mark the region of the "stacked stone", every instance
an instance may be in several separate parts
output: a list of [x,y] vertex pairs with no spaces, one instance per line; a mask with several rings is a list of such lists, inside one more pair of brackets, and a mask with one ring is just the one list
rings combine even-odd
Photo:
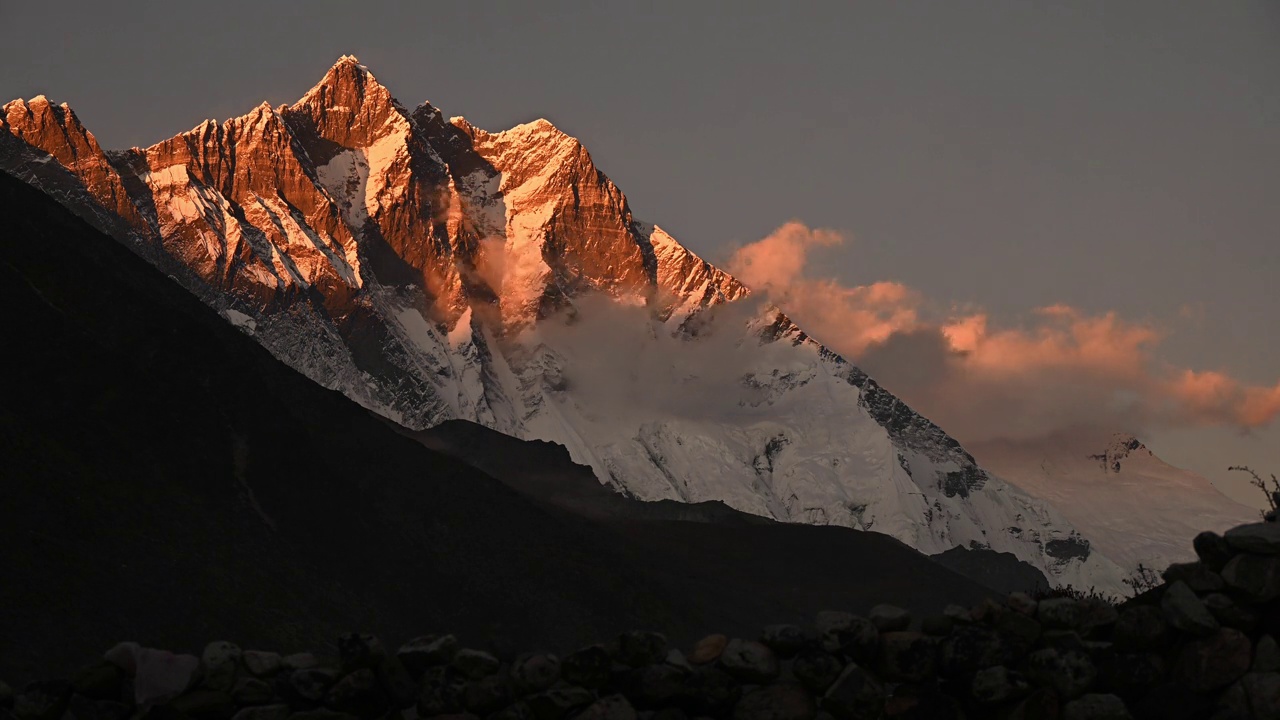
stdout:
[[353,634],[340,638],[335,657],[248,651],[226,642],[210,643],[198,658],[122,643],[68,682],[34,682],[17,694],[0,682],[0,720],[340,720],[864,720],[882,718],[1054,718],[1085,720],[1192,718],[1280,720],[1280,523],[1260,523],[1194,539],[1199,561],[1169,567],[1164,585],[1118,607],[1099,600],[1065,597],[1037,600],[1020,593],[971,608],[952,606],[939,615],[915,619],[902,609],[882,604],[863,616],[834,611],[819,613],[812,626],[770,625],[755,639],[708,635],[683,654],[658,633],[638,631],[568,654],[532,653],[504,658],[462,646],[453,635],[422,637],[390,653],[374,636]]

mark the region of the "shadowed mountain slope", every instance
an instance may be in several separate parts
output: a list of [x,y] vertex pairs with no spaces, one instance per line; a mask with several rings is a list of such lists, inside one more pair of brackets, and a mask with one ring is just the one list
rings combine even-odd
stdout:
[[15,681],[62,672],[121,639],[192,651],[212,637],[286,650],[316,647],[346,629],[372,630],[394,644],[416,634],[448,630],[477,645],[487,641],[563,650],[631,627],[658,627],[683,644],[709,628],[750,635],[763,623],[793,621],[827,607],[861,610],[887,600],[922,612],[982,598],[986,591],[886,536],[844,529],[741,520],[714,525],[671,519],[618,523],[618,530],[530,500],[482,472],[402,436],[365,409],[293,371],[173,281],[33,188],[0,172],[0,298],[6,311],[5,346],[8,380],[0,386],[0,467],[4,467],[4,502],[0,504],[0,676]]

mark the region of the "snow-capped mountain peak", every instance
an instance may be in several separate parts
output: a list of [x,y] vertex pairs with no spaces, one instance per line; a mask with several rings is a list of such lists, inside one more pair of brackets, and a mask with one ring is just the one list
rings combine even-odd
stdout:
[[424,103],[409,113],[355,58],[345,55],[298,102],[274,108],[264,103],[240,118],[204,124],[149,148],[106,154],[72,115],[41,102],[7,104],[0,141],[0,168],[38,185],[99,227],[127,242],[296,369],[398,423],[420,429],[454,417],[472,420],[514,436],[560,442],[605,483],[640,499],[721,500],[736,508],[786,521],[842,525],[885,532],[929,554],[966,546],[1012,552],[1058,581],[1121,590],[1122,573],[1050,505],[992,477],[955,440],[800,329],[780,310],[757,302],[737,279],[699,258],[657,225],[637,221],[623,192],[598,168],[583,144],[543,119],[491,133]]

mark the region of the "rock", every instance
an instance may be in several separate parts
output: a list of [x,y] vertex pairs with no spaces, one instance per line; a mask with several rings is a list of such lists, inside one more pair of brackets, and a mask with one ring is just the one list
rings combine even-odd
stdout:
[[962,623],[966,624],[974,621],[971,612],[968,608],[954,604],[949,604],[944,607],[942,614],[953,619],[957,623]]
[[1112,653],[1094,662],[1098,667],[1100,679],[1105,686],[1114,690],[1141,690],[1157,685],[1165,678],[1165,663],[1160,655],[1152,653]]
[[402,710],[413,706],[418,696],[419,690],[417,680],[404,666],[398,657],[390,655],[384,655],[375,669],[375,673],[381,686],[386,693],[393,708]]
[[698,666],[690,679],[690,694],[685,700],[685,706],[691,713],[719,718],[729,714],[741,696],[742,690],[737,681],[727,673],[717,667],[711,666]]
[[1093,684],[1097,676],[1097,671],[1091,660],[1085,653],[1074,650],[1061,651],[1053,648],[1045,648],[1029,654],[1027,669],[1029,679],[1037,685],[1051,689],[1063,700],[1069,700],[1083,695]]
[[882,604],[874,607],[869,611],[868,618],[880,633],[908,630],[911,623],[911,616],[910,612],[899,607],[887,604]]
[[1206,531],[1198,534],[1193,540],[1193,547],[1201,562],[1208,568],[1219,573],[1227,563],[1235,554],[1232,548],[1223,537],[1213,532]]
[[625,685],[625,695],[638,707],[652,709],[656,709],[669,705],[686,695],[690,689],[693,674],[679,667],[661,663],[647,666],[633,670],[628,674]]
[[325,695],[325,705],[333,710],[363,718],[373,718],[385,713],[389,706],[387,696],[380,686],[375,671],[368,667],[360,667],[347,674],[335,683]]
[[121,669],[127,676],[132,677],[136,674],[137,664],[136,657],[141,648],[137,642],[121,642],[114,646],[105,653],[103,658]]
[[376,669],[388,654],[378,638],[372,634],[348,633],[339,637],[337,645],[340,663],[343,673],[351,673],[359,669]]
[[818,696],[824,694],[840,675],[844,668],[844,664],[832,654],[817,648],[805,648],[796,655],[792,662],[792,672],[796,678],[806,689]]
[[886,696],[884,686],[877,679],[855,663],[850,663],[822,698],[822,707],[837,720],[873,720],[882,716]]
[[290,716],[290,707],[286,704],[274,704],[260,706],[243,708],[232,717],[232,720],[287,720]]
[[995,633],[999,638],[1006,652],[1014,656],[1022,656],[1030,651],[1043,634],[1043,629],[1040,623],[1032,617],[1015,612],[1007,614],[998,620],[995,627]]
[[733,720],[813,720],[817,709],[813,698],[802,688],[792,685],[772,685],[758,688],[743,695],[736,705],[733,712]]
[[621,634],[617,640],[616,660],[624,665],[634,668],[638,668],[663,662],[668,652],[668,642],[665,636],[659,633],[646,631],[632,631]]
[[1056,695],[1050,690],[1042,688],[1030,693],[1025,699],[1020,702],[1008,716],[1009,720],[1058,720],[1060,716],[1060,702]]
[[1108,694],[1086,694],[1065,704],[1062,708],[1061,720],[1132,720],[1132,716],[1122,699],[1116,695]]
[[537,692],[549,688],[560,679],[560,661],[555,655],[544,653],[520,655],[511,667],[511,678],[516,690],[519,694],[527,694]]
[[450,664],[459,649],[459,643],[454,635],[436,636],[432,635],[413,639],[401,646],[395,654],[415,681],[421,678],[428,668]]
[[954,619],[946,615],[926,615],[921,621],[921,631],[931,636],[942,637],[948,635],[956,625]]
[[1223,569],[1222,576],[1227,586],[1240,593],[1248,599],[1257,603],[1267,603],[1280,597],[1280,555],[1261,555],[1241,554],[1232,559]]
[[134,715],[134,709],[131,703],[116,701],[100,700],[94,702],[94,715],[97,720],[126,720]]
[[1073,598],[1061,597],[1042,600],[1038,605],[1036,618],[1044,628],[1060,630],[1076,630],[1082,627],[1082,620],[1085,613],[1085,609],[1082,602]]
[[778,659],[771,649],[761,642],[733,639],[727,644],[718,661],[720,667],[733,676],[749,683],[765,683],[776,677],[779,670]]
[[763,630],[760,642],[767,646],[778,656],[782,658],[791,658],[813,639],[805,630],[795,625],[784,624],[766,626]]
[[615,694],[600,698],[574,717],[574,720],[637,720],[637,715],[633,706],[623,695]]
[[355,716],[345,713],[338,712],[327,708],[316,708],[308,710],[296,712],[291,715],[289,720],[358,720]]
[[1119,651],[1138,651],[1158,648],[1166,641],[1167,633],[1163,613],[1156,607],[1144,605],[1127,608],[1120,613],[1112,635],[1113,642]]
[[821,640],[823,649],[851,661],[869,664],[875,660],[879,650],[879,632],[870,619],[849,615],[842,626],[829,629],[822,633]]
[[122,699],[122,686],[127,677],[122,669],[105,659],[95,664],[82,669],[72,680],[72,685],[75,693],[92,699],[118,701]]
[[1280,555],[1280,523],[1263,522],[1240,526],[1227,530],[1224,534],[1224,538],[1228,545],[1240,552],[1261,555]]
[[1261,635],[1255,644],[1253,662],[1250,669],[1255,672],[1280,672],[1280,648],[1274,638],[1269,635]]
[[1187,643],[1178,656],[1178,671],[1180,680],[1194,692],[1204,693],[1224,688],[1239,679],[1249,668],[1252,657],[1252,646],[1247,635],[1230,628],[1222,628],[1212,635]]
[[1006,604],[1015,611],[1034,618],[1037,612],[1038,602],[1025,592],[1014,592],[1009,594],[1006,600]]
[[231,696],[236,705],[241,707],[248,706],[269,704],[274,698],[274,691],[271,685],[261,679],[250,677],[245,677],[238,680],[232,690]]
[[724,634],[713,634],[704,637],[696,643],[688,659],[692,664],[707,664],[717,660],[730,639]]
[[[489,715],[485,720],[536,720],[533,712],[525,702],[520,701],[514,703],[503,709]],[[631,720],[629,719],[619,719],[622,720]]]
[[936,675],[937,640],[918,632],[903,631],[881,633],[880,667],[886,680],[893,682],[921,682]]
[[169,707],[180,715],[193,720],[229,720],[236,712],[235,704],[228,692],[207,687],[202,687],[183,694],[169,703]]
[[977,703],[991,705],[998,704],[1024,696],[1030,691],[1030,686],[1022,676],[1004,666],[999,665],[985,668],[974,673],[969,692]]
[[815,630],[821,635],[830,631],[844,629],[848,628],[850,624],[856,616],[848,612],[827,610],[829,611],[820,611],[815,617]]
[[416,706],[419,717],[426,718],[438,715],[462,712],[465,688],[463,680],[457,672],[448,666],[434,666],[427,669],[420,680],[421,689]]
[[571,684],[593,689],[603,687],[609,680],[611,675],[612,659],[603,645],[593,645],[571,653],[562,660],[560,667],[560,674],[563,680]]
[[1117,622],[1119,614],[1115,606],[1108,602],[1091,598],[1081,601],[1080,629],[1087,633],[1097,628],[1112,626]]
[[1222,578],[1218,573],[1210,569],[1202,562],[1172,563],[1162,574],[1163,579],[1170,584],[1180,580],[1186,583],[1188,587],[1196,593],[1201,594],[1220,591],[1225,586]]
[[134,680],[135,703],[140,706],[148,707],[165,703],[175,698],[196,684],[199,678],[201,660],[192,655],[176,655],[170,652],[146,648],[142,648],[136,652],[136,672]]
[[1167,586],[1161,598],[1160,606],[1166,621],[1175,628],[1189,634],[1201,637],[1211,635],[1219,628],[1219,624],[1202,602],[1184,581],[1178,581]]
[[288,677],[287,688],[291,700],[302,706],[313,706],[321,702],[330,688],[338,681],[337,672],[324,668],[315,667],[293,671]]
[[1129,705],[1135,717],[1144,719],[1149,718],[1153,720],[1197,720],[1210,717],[1214,701],[1208,696],[1194,692],[1179,681],[1170,681],[1152,688],[1137,698],[1130,700]]
[[526,702],[537,720],[558,720],[579,710],[590,706],[595,700],[594,695],[587,689],[562,682],[546,690],[529,697]]
[[[956,628],[952,634],[942,639],[938,647],[938,669],[945,677],[957,677],[969,675],[981,669],[1002,664],[1005,660],[1004,644],[1001,638],[994,630],[978,625],[963,625]],[[1036,621],[1016,613],[1008,616],[1022,618],[1032,623]]]
[[1247,674],[1241,679],[1240,683],[1243,688],[1249,711],[1255,720],[1280,720],[1280,672],[1252,672]]
[[685,657],[681,651],[673,647],[669,652],[665,660],[665,664],[676,666],[692,672],[694,667]]
[[206,644],[201,657],[203,673],[203,687],[220,691],[229,692],[234,684],[242,654],[241,648],[236,644],[224,641],[217,641]]
[[243,651],[241,658],[245,668],[249,674],[259,678],[269,678],[274,676],[282,670],[282,658],[278,653],[261,651]]
[[491,675],[480,679],[471,681],[466,684],[464,689],[463,700],[464,707],[469,711],[482,716],[495,712],[504,708],[512,702],[514,696],[509,678],[502,675]]
[[1203,601],[1210,612],[1221,625],[1234,628],[1247,633],[1252,632],[1257,625],[1259,620],[1257,613],[1251,609],[1237,603],[1227,595],[1220,593],[1211,593],[1203,598]]
[[496,657],[486,652],[472,649],[461,649],[454,656],[450,665],[468,679],[479,679],[498,672],[500,664]]
[[74,691],[70,683],[59,681],[36,681],[27,684],[14,699],[12,713],[19,720],[59,720],[67,708]]
[[320,660],[314,655],[310,653],[295,653],[281,658],[281,671],[287,673],[292,673],[298,670],[303,670],[317,668],[321,665]]

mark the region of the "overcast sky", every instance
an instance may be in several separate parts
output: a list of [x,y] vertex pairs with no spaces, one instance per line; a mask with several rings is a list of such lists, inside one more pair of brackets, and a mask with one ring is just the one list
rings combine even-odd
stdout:
[[[241,115],[265,99],[277,104],[296,100],[340,54],[353,53],[408,107],[425,100],[491,130],[544,116],[583,141],[599,165],[627,194],[638,217],[660,224],[695,251],[721,263],[791,219],[839,233],[845,241],[811,248],[805,274],[850,289],[890,280],[921,294],[932,307],[982,314],[993,324],[1037,334],[1035,308],[1064,304],[1091,318],[1111,311],[1128,324],[1157,329],[1162,338],[1150,361],[1170,368],[1220,372],[1245,385],[1276,388],[1280,373],[1280,4],[1269,0],[1076,2],[623,3],[157,2],[0,4],[0,97],[42,94],[70,104],[105,147],[149,146],[205,119]],[[1248,463],[1280,472],[1280,431],[1272,421],[1247,433],[1227,423],[1160,426],[1146,438],[1161,456],[1222,481],[1226,463]]]

